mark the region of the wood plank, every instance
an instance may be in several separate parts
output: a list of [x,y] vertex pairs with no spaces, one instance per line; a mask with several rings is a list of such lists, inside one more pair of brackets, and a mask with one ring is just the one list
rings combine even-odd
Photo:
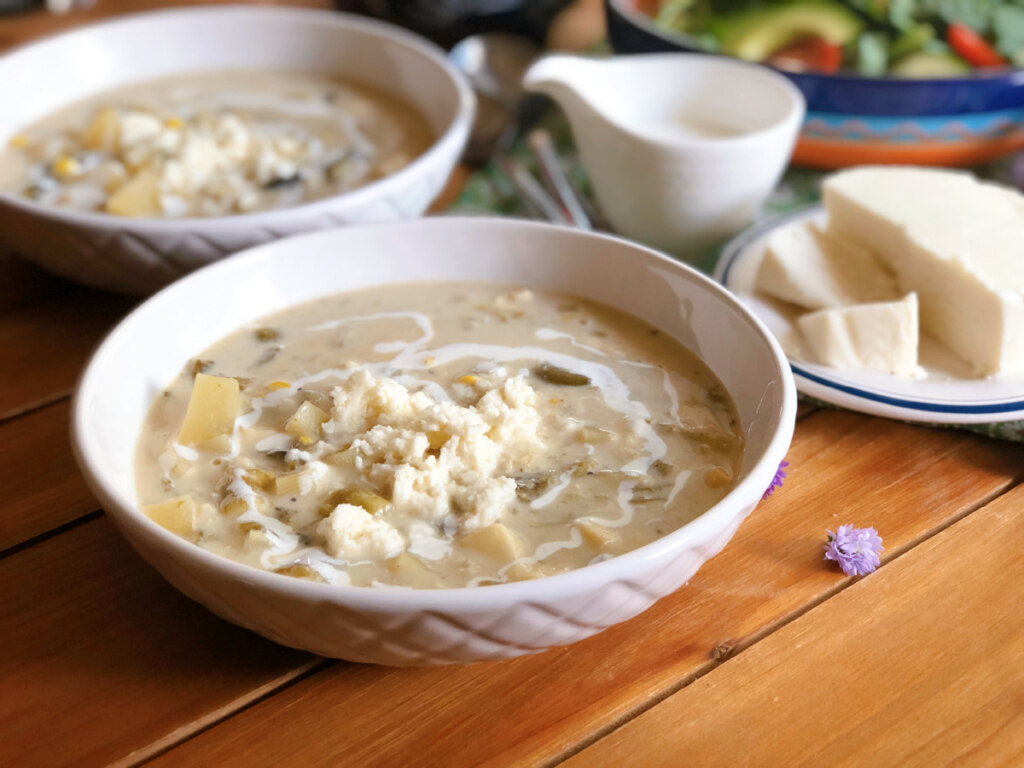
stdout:
[[0,552],[97,510],[99,506],[87,488],[72,456],[69,437],[69,403],[65,401],[0,424],[0,485],[5,491],[4,512],[0,513]]
[[53,401],[69,394],[84,364],[101,337],[134,304],[136,300],[84,288],[75,287],[59,296],[9,312],[0,313],[0,349],[4,350],[4,363],[0,368],[0,420]]
[[198,729],[308,669],[314,659],[309,655],[280,647],[222,621],[176,592],[130,550],[109,520],[103,517],[0,560],[0,721],[4,735],[0,743],[0,764],[79,767],[136,761],[177,740],[182,732]]
[[766,754],[774,765],[853,767],[887,765],[1016,767],[1024,764],[1024,603],[1019,533],[1024,524],[1024,485],[986,506],[781,630],[568,761],[565,766],[688,765],[735,767],[764,764]]
[[730,655],[842,587],[848,580],[821,559],[825,530],[845,522],[876,525],[887,540],[887,558],[968,511],[1008,486],[1024,465],[1024,448],[945,431],[930,430],[838,411],[821,410],[798,424],[787,485],[756,510],[727,548],[701,570],[689,585],[637,618],[575,646],[499,664],[403,671],[339,663],[216,726],[156,759],[156,766],[322,764],[331,757],[349,764],[430,764],[443,757],[445,766],[536,765],[554,760],[711,668]]

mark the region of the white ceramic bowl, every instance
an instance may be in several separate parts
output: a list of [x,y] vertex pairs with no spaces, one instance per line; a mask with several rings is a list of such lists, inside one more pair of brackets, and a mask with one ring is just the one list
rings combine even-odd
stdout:
[[160,11],[124,17],[49,38],[0,57],[0,147],[26,125],[71,102],[131,82],[197,71],[269,69],[318,72],[347,77],[394,94],[420,110],[438,138],[428,151],[399,172],[345,194],[286,209],[225,217],[172,220],[127,218],[44,207],[22,198],[0,193],[0,242],[49,270],[87,284],[135,294],[148,294],[186,273],[235,251],[296,233],[357,223],[379,222],[421,215],[445,184],[466,142],[474,110],[474,98],[465,78],[448,64],[442,51],[425,40],[391,25],[338,13],[275,8],[225,7]]
[[[219,615],[278,642],[328,656],[393,665],[430,665],[512,657],[578,641],[637,614],[690,579],[700,565],[722,548],[762,496],[790,444],[795,419],[796,391],[784,354],[765,327],[721,286],[678,262],[621,239],[527,222],[496,219],[430,218],[384,225],[346,228],[296,237],[262,246],[194,273],[146,301],[109,334],[84,372],[74,401],[72,431],[75,454],[91,489],[137,551],[178,588]],[[661,328],[705,359],[735,399],[747,442],[737,487],[702,516],[654,543],[601,563],[540,580],[464,589],[409,590],[344,587],[304,581],[255,569],[210,553],[164,530],[137,511],[132,453],[150,402],[194,355],[238,327],[271,312],[337,292],[390,283],[455,279],[504,281],[569,292],[617,306]]]

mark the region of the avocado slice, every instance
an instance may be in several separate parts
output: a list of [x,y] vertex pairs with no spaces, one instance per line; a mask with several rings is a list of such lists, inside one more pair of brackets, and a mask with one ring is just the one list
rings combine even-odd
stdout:
[[898,77],[927,79],[932,78],[957,77],[971,71],[971,67],[961,59],[952,53],[932,53],[923,51],[910,54],[899,60],[891,69],[891,74]]
[[843,46],[854,40],[863,28],[863,21],[848,8],[832,0],[793,0],[787,3],[759,8],[717,19],[711,23],[711,31],[720,42],[722,52],[750,61],[763,61],[777,51],[803,38],[820,37],[831,43]]

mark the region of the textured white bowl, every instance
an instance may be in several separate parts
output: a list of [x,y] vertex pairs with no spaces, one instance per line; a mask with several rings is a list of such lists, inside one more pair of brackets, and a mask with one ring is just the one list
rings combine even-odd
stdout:
[[[178,588],[219,615],[278,642],[328,656],[393,665],[426,665],[506,658],[575,642],[638,614],[685,583],[705,561],[721,549],[762,496],[790,445],[795,417],[795,387],[784,354],[765,327],[722,287],[687,267],[646,248],[616,238],[533,223],[498,219],[431,218],[310,234],[262,246],[199,271],[147,300],[109,334],[84,372],[73,404],[72,431],[74,451],[91,489],[137,551]],[[164,530],[137,511],[132,460],[136,439],[152,399],[175,377],[188,359],[238,327],[273,311],[337,292],[390,283],[457,279],[504,281],[569,292],[617,306],[663,329],[702,357],[721,379],[736,402],[747,443],[736,488],[704,515],[650,545],[598,564],[544,579],[471,589],[411,590],[341,587],[298,580],[245,566],[206,551]]]
[[235,251],[297,233],[351,224],[419,217],[444,186],[465,145],[474,112],[474,98],[465,78],[448,64],[442,51],[423,39],[391,25],[338,13],[275,8],[226,7],[160,11],[129,16],[52,37],[0,57],[0,147],[28,124],[72,102],[127,83],[190,72],[249,69],[307,71],[347,77],[394,94],[415,107],[426,118],[437,139],[427,151],[402,170],[351,192],[290,208],[237,216],[172,220],[128,218],[45,207],[12,195],[0,193],[0,243],[47,269],[83,283],[133,294],[148,294],[184,274]]

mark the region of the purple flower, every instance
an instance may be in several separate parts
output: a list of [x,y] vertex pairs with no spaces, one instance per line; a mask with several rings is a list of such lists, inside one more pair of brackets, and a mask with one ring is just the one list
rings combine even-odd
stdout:
[[769,486],[764,493],[762,497],[763,501],[773,494],[776,488],[781,488],[783,485],[783,481],[788,474],[783,470],[790,465],[787,461],[783,460],[780,464]]
[[852,576],[863,575],[874,571],[880,563],[879,554],[883,549],[882,540],[874,528],[855,528],[851,525],[841,525],[836,532],[828,531],[828,541],[825,547],[825,559],[837,562],[845,574]]

